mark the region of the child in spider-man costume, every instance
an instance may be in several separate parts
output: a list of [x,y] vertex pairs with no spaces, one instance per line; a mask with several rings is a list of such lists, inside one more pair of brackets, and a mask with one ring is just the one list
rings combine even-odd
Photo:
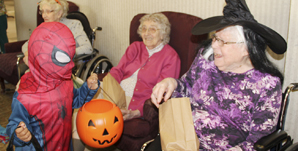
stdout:
[[32,34],[29,41],[28,58],[28,63],[30,71],[22,76],[18,91],[15,92],[12,103],[12,113],[9,119],[9,122],[6,128],[6,132],[10,137],[15,130],[15,138],[14,140],[15,150],[21,150],[26,151],[35,150],[30,140],[34,134],[44,151],[66,151],[70,150],[71,141],[72,119],[72,108],[76,108],[80,107],[86,102],[90,101],[96,92],[100,84],[96,74],[92,74],[82,87],[78,89],[73,88],[73,83],[71,79],[72,69],[75,66],[72,60],[75,53],[75,41],[71,32],[68,27],[58,22],[50,22],[42,24],[35,29]]

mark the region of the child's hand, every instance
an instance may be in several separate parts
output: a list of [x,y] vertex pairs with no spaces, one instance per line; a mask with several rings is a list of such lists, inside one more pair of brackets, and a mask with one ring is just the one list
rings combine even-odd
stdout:
[[25,142],[29,142],[31,140],[31,136],[32,137],[30,132],[27,128],[24,122],[20,122],[17,129],[15,131],[17,137],[21,140]]
[[92,73],[90,77],[87,79],[87,83],[88,87],[89,88],[93,90],[97,89],[98,87],[98,78],[97,74],[93,73]]

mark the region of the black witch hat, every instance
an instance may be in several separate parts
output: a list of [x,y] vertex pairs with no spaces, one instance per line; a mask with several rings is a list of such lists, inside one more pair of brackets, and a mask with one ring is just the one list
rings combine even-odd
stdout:
[[287,47],[286,41],[275,31],[268,27],[259,23],[255,20],[248,7],[245,1],[246,0],[225,0],[227,4],[224,8],[223,11],[223,15],[225,16],[218,16],[209,18],[199,22],[199,23],[194,26],[192,30],[192,34],[197,35],[199,35],[207,33],[221,29],[228,26],[235,25],[240,25],[247,28],[251,29],[254,32],[258,34],[263,38],[265,39],[267,44],[272,51],[278,54],[282,54],[286,51]]

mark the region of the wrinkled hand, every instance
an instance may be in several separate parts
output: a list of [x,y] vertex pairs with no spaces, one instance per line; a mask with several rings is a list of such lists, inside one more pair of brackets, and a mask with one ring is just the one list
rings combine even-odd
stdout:
[[30,132],[27,128],[24,122],[20,122],[18,126],[19,128],[18,127],[15,131],[16,136],[21,140],[25,142],[29,142],[30,141],[32,137]]
[[173,78],[165,78],[165,79],[155,85],[152,91],[151,98],[152,103],[158,108],[160,103],[161,103],[162,99],[164,99],[164,101],[167,101],[171,96],[173,92],[177,86],[177,81]]
[[125,109],[121,109],[121,110],[123,117],[124,122],[125,120],[129,120],[135,118],[140,117],[140,111],[138,110],[133,110],[135,111]]
[[89,88],[93,90],[97,89],[98,87],[98,77],[96,73],[92,73],[88,79],[87,78],[87,82],[88,88]]

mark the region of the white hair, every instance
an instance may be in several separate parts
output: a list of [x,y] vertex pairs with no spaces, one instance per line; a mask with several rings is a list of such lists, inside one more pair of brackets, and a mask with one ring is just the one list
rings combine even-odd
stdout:
[[235,42],[242,42],[244,43],[239,46],[241,46],[245,45],[247,49],[247,40],[246,42],[243,30],[243,26],[237,25],[232,25],[234,26],[229,26],[222,29],[222,31],[229,31],[232,36],[236,37]]
[[245,39],[244,32],[243,31],[243,27],[239,25],[235,25],[234,27],[236,28],[239,34],[238,38],[239,37],[238,41],[239,40],[241,42],[246,42]]

